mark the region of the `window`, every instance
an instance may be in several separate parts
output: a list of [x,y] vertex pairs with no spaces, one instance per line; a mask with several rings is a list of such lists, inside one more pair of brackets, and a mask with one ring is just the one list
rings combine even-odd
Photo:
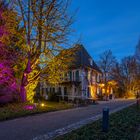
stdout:
[[48,93],[48,88],[46,88],[46,93]]
[[52,88],[50,88],[50,94],[52,92]]
[[95,83],[96,81],[96,76],[94,74],[92,77],[92,83]]
[[87,90],[87,97],[90,97],[90,87],[88,87]]
[[101,75],[97,74],[97,82],[101,81],[100,80],[100,76]]
[[88,80],[91,81],[91,71],[88,71]]
[[75,80],[74,75],[75,77],[75,73],[73,71],[73,82]]
[[72,73],[73,72],[69,71],[69,80],[72,81]]
[[61,88],[60,86],[58,90],[59,92],[61,95]]
[[76,81],[79,81],[79,70],[77,70],[76,73]]
[[55,88],[52,89],[53,93],[55,93]]
[[64,95],[67,95],[67,87],[64,87]]

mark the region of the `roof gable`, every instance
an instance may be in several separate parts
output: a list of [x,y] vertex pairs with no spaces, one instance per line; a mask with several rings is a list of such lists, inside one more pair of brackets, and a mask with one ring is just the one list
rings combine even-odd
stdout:
[[[93,69],[99,72],[102,72],[100,70],[92,58],[84,47],[83,45],[78,44],[74,47],[76,47],[75,56],[73,57],[75,57],[73,62],[71,66],[72,67],[88,67]],[[92,64],[89,62],[92,61]]]

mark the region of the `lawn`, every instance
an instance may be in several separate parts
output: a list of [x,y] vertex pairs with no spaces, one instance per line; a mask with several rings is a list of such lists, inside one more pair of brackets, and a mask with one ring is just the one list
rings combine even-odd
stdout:
[[68,134],[66,134],[63,136],[57,138],[54,140],[140,140],[140,108],[138,109],[137,110],[136,105],[132,105],[134,106],[129,107],[111,115],[110,118],[110,126],[109,131],[108,133],[102,132],[101,125],[101,120],[99,120],[91,124],[89,124],[77,130],[75,130]]
[[38,105],[34,108],[31,107],[34,107],[33,104],[25,104],[21,103],[11,104],[5,105],[7,106],[0,107],[0,121],[16,118],[24,116],[32,115],[35,114],[48,112],[61,110],[73,108],[73,105],[72,104],[64,103],[50,102],[46,102],[45,105]]

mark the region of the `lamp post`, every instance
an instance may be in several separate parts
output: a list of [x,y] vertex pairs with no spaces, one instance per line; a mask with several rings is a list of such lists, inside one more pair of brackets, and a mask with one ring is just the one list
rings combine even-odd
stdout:
[[104,132],[108,132],[109,126],[109,108],[103,108],[103,112],[102,123],[102,131]]

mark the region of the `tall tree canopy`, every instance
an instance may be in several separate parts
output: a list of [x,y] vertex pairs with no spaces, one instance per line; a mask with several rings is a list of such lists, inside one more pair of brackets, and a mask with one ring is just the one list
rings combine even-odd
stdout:
[[[15,0],[13,3],[13,7],[17,14],[20,20],[19,26],[22,30],[21,34],[25,39],[25,44],[27,52],[27,53],[24,54],[25,58],[26,66],[23,73],[21,83],[20,92],[23,103],[27,99],[27,95],[26,94],[31,84],[34,85],[39,79],[40,74],[45,70],[46,70],[48,65],[60,51],[64,49],[64,45],[66,44],[68,40],[68,36],[71,30],[70,25],[71,27],[72,21],[73,21],[71,16],[69,16],[68,11],[69,0],[19,0]],[[58,66],[57,62],[56,64],[52,61],[54,65],[52,66]],[[37,67],[40,65],[42,67]]]
[[[22,59],[23,61],[23,52],[19,46],[25,45],[24,44],[24,40],[20,34],[20,32],[18,26],[19,21],[16,15],[16,12],[9,8],[9,6],[4,2],[6,1],[1,1],[0,4],[0,88],[0,94],[2,97],[3,98],[7,98],[7,102],[10,95],[10,97],[11,98],[14,92],[18,93],[18,89],[17,78],[20,74],[20,71],[22,71],[21,64],[23,67]],[[4,97],[4,96],[8,96],[9,97]],[[9,90],[6,90],[7,89]]]
[[119,86],[122,90],[123,97],[124,96],[128,97],[130,96],[134,96],[140,88],[140,79],[139,81],[140,77],[140,73],[138,69],[138,64],[135,57],[133,56],[129,56],[127,57],[126,57],[122,59],[120,64],[118,64],[113,68],[112,73],[113,78],[116,80]]

